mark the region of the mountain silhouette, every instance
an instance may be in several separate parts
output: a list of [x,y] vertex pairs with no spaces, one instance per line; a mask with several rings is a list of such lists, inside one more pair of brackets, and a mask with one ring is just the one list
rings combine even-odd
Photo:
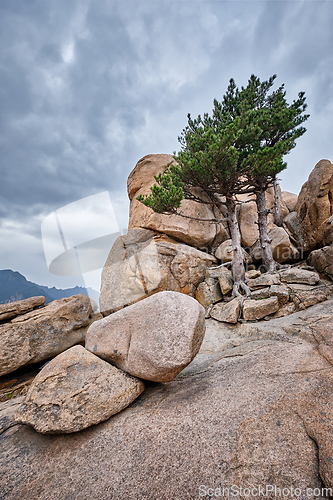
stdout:
[[5,270],[0,270],[0,304],[7,303],[28,298],[35,296],[44,296],[46,299],[46,303],[66,297],[82,293],[93,298],[98,304],[99,297],[99,293],[91,288],[87,289],[83,287],[77,286],[73,288],[65,289],[58,289],[54,287],[50,288],[46,286],[39,285],[29,281],[21,274],[18,272],[7,269]]

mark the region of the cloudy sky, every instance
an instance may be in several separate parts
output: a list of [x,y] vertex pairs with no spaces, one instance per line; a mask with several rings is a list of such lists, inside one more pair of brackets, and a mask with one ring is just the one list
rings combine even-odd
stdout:
[[[221,100],[230,78],[234,78],[238,86],[245,85],[252,72],[263,80],[277,73],[277,85],[285,83],[288,101],[295,99],[299,91],[305,91],[310,118],[306,124],[307,131],[287,159],[289,168],[282,175],[282,189],[298,193],[316,163],[323,158],[333,160],[332,142],[333,98],[333,1],[315,0],[212,1],[200,0],[120,0],[0,0],[0,7],[0,174],[0,269],[15,269],[32,281],[50,286],[65,287],[83,283],[82,278],[59,277],[49,272],[43,248],[40,225],[56,210],[76,201],[108,191],[119,229],[126,227],[128,208],[126,185],[127,176],[141,157],[151,153],[171,153],[178,148],[177,138],[186,124],[187,112],[194,116],[211,111],[213,98]],[[86,226],[88,242],[93,223],[90,219]]]

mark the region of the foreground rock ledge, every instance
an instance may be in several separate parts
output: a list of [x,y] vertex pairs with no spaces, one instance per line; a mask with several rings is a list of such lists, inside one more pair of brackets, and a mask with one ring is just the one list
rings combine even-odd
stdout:
[[31,425],[37,431],[43,433],[69,433],[81,430],[105,420],[124,409],[141,394],[144,389],[143,382],[134,378],[95,356],[81,346],[74,346],[56,357],[42,369],[33,382],[22,404],[15,414],[15,422]]
[[134,376],[147,380],[158,382],[169,382],[183,369],[191,362],[198,352],[205,334],[205,310],[194,298],[175,292],[165,291],[156,294],[96,322],[88,330],[86,340],[86,349]]
[[33,363],[37,363],[55,356],[74,345],[84,341],[87,328],[93,320],[93,313],[89,297],[79,294],[71,297],[53,301],[46,306],[19,316],[6,323],[0,325],[0,376],[10,373],[19,368]]
[[[7,429],[0,436],[0,498],[7,500],[74,500],[125,500],[170,500],[199,499],[200,486],[213,487],[237,485],[244,488],[272,484],[280,488],[324,488],[333,486],[332,405],[333,366],[318,350],[318,344],[325,345],[327,358],[332,336],[330,325],[333,312],[333,301],[329,300],[307,310],[282,318],[255,324],[225,325],[211,319],[207,321],[207,331],[200,351],[192,363],[169,384],[146,384],[146,390],[132,405],[103,423],[75,434],[59,435],[43,435],[24,425],[11,426],[10,413],[16,406],[6,406]],[[322,495],[314,497],[304,495],[298,498],[323,499]],[[284,498],[267,495],[265,499]]]

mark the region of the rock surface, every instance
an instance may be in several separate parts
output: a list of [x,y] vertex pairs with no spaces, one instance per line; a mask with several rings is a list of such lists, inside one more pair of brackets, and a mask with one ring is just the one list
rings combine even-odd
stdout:
[[94,323],[88,331],[86,338],[86,349],[134,376],[147,380],[158,382],[169,382],[194,359],[199,349],[205,333],[205,312],[203,307],[194,299],[186,295],[174,292],[165,291],[154,295]]
[[[207,320],[207,332],[199,353],[190,365],[170,383],[161,385],[151,383],[132,405],[105,422],[75,434],[49,436],[37,433],[27,426],[13,424],[11,413],[16,411],[14,400],[6,404],[6,430],[0,435],[0,497],[8,500],[46,498],[50,500],[95,499],[104,500],[117,499],[180,500],[187,498],[201,498],[200,493],[210,488],[238,486],[247,487],[270,484],[283,488],[301,488],[303,498],[324,498],[320,491],[318,496],[306,495],[306,489],[332,487],[333,468],[332,453],[332,395],[333,369],[331,359],[333,301],[329,300],[322,304],[287,317],[254,324],[227,325],[211,319]],[[264,498],[277,498],[270,494]]]
[[84,341],[87,328],[93,320],[93,314],[89,298],[81,293],[74,296],[54,301],[42,308],[19,316],[6,323],[0,325],[0,375],[6,374],[26,365],[39,362],[53,357],[77,343]]
[[119,237],[115,242],[110,252],[102,272],[100,302],[100,310],[103,315],[107,315],[156,293],[166,290],[179,292],[194,295],[197,287],[204,279],[207,269],[217,263],[216,259],[212,256],[187,245],[179,243],[172,239],[145,229],[136,228],[130,230],[126,236]]
[[25,314],[25,313],[44,305],[45,301],[46,300],[44,296],[37,296],[26,299],[5,304],[0,304],[0,322],[10,319],[19,315]]
[[144,383],[102,360],[85,349],[81,346],[74,346],[56,357],[43,368],[33,381],[23,402],[16,412],[14,418],[16,422],[30,425],[37,431],[45,434],[50,433],[67,433],[76,432],[105,420],[124,409],[136,399],[144,390]]
[[[140,194],[145,195],[150,194],[150,187],[157,183],[154,177],[165,170],[169,164],[174,163],[173,156],[165,154],[152,154],[144,157],[138,162],[128,178],[128,194],[131,201],[130,205],[129,228],[140,227],[164,233],[185,243],[200,248],[205,247],[212,243],[214,239],[219,237],[220,231],[224,236],[226,229],[221,225],[209,222],[194,220],[175,215],[166,215],[155,213],[136,199]],[[206,219],[214,219],[216,216],[209,205],[188,200],[184,200],[178,210],[188,216]],[[222,218],[221,213],[218,218]]]

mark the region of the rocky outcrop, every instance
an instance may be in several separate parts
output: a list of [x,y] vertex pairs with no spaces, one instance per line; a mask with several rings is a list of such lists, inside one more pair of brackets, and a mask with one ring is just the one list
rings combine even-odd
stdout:
[[86,339],[86,349],[134,376],[147,380],[158,382],[169,382],[192,361],[199,349],[205,333],[205,315],[203,307],[194,299],[186,295],[173,292],[166,291],[154,295],[96,322],[89,328]]
[[[79,494],[80,500],[139,499],[156,500],[209,497],[210,488],[252,488],[259,485],[274,485],[278,488],[300,488],[304,498],[325,498],[322,488],[332,487],[333,468],[332,455],[332,392],[333,370],[331,360],[333,300],[329,300],[322,304],[287,317],[254,324],[229,325],[208,319],[206,334],[199,353],[192,363],[171,382],[163,385],[151,383],[133,404],[103,423],[75,434],[49,436],[37,433],[27,425],[14,424],[12,416],[18,405],[14,400],[2,404],[6,407],[0,414],[6,417],[0,437],[0,495],[7,500],[46,498],[50,500],[69,499]],[[307,488],[318,489],[315,496],[307,493]],[[277,498],[269,490],[264,498]]]
[[[303,186],[299,195],[295,210],[297,214],[288,216],[293,219],[288,228],[295,240],[298,240],[304,252],[310,251],[321,245],[326,224],[333,213],[333,164],[328,160],[320,160],[311,173],[308,180]],[[301,228],[301,233],[299,230],[299,225]]]
[[87,328],[93,321],[93,313],[89,298],[82,294],[54,301],[41,308],[16,317],[7,322],[0,325],[0,375],[4,375],[24,366],[51,358],[72,346],[84,341]]
[[194,296],[197,286],[204,280],[207,269],[217,263],[216,259],[212,256],[187,245],[178,242],[164,235],[144,229],[136,228],[129,230],[128,234],[117,239],[110,252],[102,272],[100,302],[100,310],[103,315],[108,315],[151,295],[158,292],[166,290],[179,292]]
[[45,366],[35,378],[22,404],[17,410],[14,418],[16,422],[29,425],[39,432],[44,433],[67,433],[76,432],[105,420],[124,409],[145,390],[143,382],[127,374],[99,358],[80,346],[74,346],[57,356]]
[[[140,195],[145,195],[150,194],[150,189],[156,182],[154,177],[165,170],[174,160],[173,156],[165,154],[146,155],[139,161],[129,176],[127,185],[128,189],[128,195],[131,201],[130,206],[129,228],[139,227],[148,229],[166,234],[187,244],[200,248],[206,247],[213,243],[214,239],[222,240],[229,238],[228,231],[222,223],[218,224],[197,220],[190,219],[175,215],[164,215],[152,212],[154,211],[135,199]],[[219,213],[214,213],[210,205],[188,200],[184,200],[179,209],[184,215],[202,219],[212,219],[224,217]],[[205,202],[205,197],[202,193],[201,195]]]
[[6,321],[17,316],[21,315],[38,308],[44,304],[46,300],[44,296],[37,296],[26,299],[5,304],[0,304],[0,322]]

